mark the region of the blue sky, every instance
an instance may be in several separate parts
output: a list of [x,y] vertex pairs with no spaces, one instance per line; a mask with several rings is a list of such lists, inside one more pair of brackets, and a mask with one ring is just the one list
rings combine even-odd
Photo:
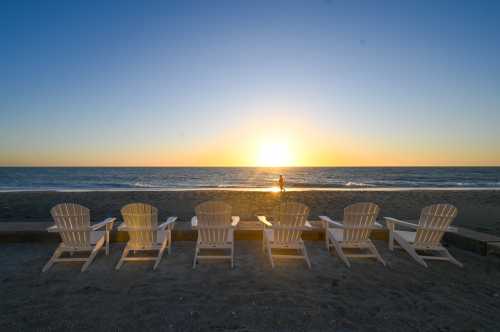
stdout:
[[500,165],[500,36],[500,1],[299,1],[4,1],[0,3],[0,46],[0,165],[252,165],[262,141],[284,139],[291,145],[297,165]]

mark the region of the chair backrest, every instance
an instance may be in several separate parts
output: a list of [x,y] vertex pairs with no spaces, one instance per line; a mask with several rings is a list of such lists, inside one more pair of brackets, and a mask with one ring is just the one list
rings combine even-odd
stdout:
[[368,240],[380,210],[379,206],[373,203],[355,203],[344,208],[344,216],[343,223],[344,225],[343,242],[359,242]]
[[143,203],[133,203],[122,207],[121,212],[129,237],[128,245],[132,247],[136,246],[137,247],[157,244],[158,211],[156,207]]
[[309,212],[309,207],[301,203],[293,202],[285,202],[274,208],[273,213],[274,242],[289,243],[296,242],[301,239],[302,230],[305,226]]
[[227,242],[232,220],[231,216],[232,208],[229,204],[219,201],[207,201],[196,206],[195,211],[197,218],[198,224],[197,224],[199,240],[206,243],[210,243],[215,245],[219,244],[223,244]]
[[90,247],[90,213],[89,209],[81,205],[70,203],[62,203],[53,207],[50,212],[58,229],[63,242],[68,247],[79,248]]
[[417,245],[434,246],[438,246],[444,234],[454,219],[457,215],[458,211],[456,207],[450,204],[434,204],[426,207],[422,209],[414,243]]

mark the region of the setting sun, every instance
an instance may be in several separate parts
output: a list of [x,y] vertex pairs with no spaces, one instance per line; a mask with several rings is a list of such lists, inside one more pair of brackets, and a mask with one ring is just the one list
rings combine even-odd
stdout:
[[293,160],[291,152],[287,144],[278,142],[274,142],[272,143],[265,143],[261,145],[257,161],[257,166],[274,167],[278,167],[289,166],[292,164]]

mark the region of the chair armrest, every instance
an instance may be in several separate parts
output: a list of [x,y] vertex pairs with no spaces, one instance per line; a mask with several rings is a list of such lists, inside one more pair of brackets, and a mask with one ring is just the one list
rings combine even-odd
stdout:
[[382,229],[383,227],[383,225],[378,222],[375,221],[374,224],[374,228],[377,229]]
[[52,225],[54,226],[49,227],[46,229],[48,232],[55,233],[67,231],[67,232],[71,232],[88,231],[93,229],[90,227],[85,226],[83,227],[65,228],[60,228],[56,225]]
[[331,219],[327,216],[319,216],[320,220],[327,222],[329,224],[333,225],[337,227],[343,228],[345,226],[342,223],[335,221]]
[[112,217],[114,218],[108,218],[101,222],[90,226],[91,230],[95,231],[96,230],[105,226],[109,224],[111,225],[111,228],[109,230],[107,226],[107,229],[108,231],[112,229],[113,224],[116,219],[116,218]]
[[46,229],[48,232],[59,232],[57,225],[54,225],[49,227]]
[[231,225],[232,227],[236,227],[238,224],[240,220],[240,217],[238,216],[232,216],[231,219],[232,217],[232,221]]
[[275,230],[281,230],[298,231],[310,231],[311,229],[306,226],[294,226],[284,225],[276,224],[278,225],[274,225],[271,227]]
[[[387,224],[397,224],[403,226],[415,229],[419,228],[418,227],[418,225],[408,222],[389,217],[384,217],[385,220]],[[388,226],[388,228],[390,228],[389,225]]]
[[197,222],[197,217],[195,216],[193,216],[191,220],[191,227],[193,228],[197,228],[198,220]]
[[456,233],[458,233],[458,227],[453,226],[449,226],[447,230],[447,232]]
[[269,227],[272,227],[273,226],[271,222],[270,224],[269,220],[268,222],[265,216],[257,216],[258,220],[262,223]]
[[163,230],[167,227],[169,226],[173,226],[173,225],[177,219],[177,217],[173,216],[171,217],[170,217],[163,223],[158,226],[158,230]]

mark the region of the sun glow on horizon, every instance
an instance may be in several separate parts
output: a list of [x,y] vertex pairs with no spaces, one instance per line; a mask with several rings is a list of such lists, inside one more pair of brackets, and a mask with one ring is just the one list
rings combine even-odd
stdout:
[[268,167],[281,167],[292,166],[293,162],[293,155],[287,143],[281,142],[266,142],[261,144],[257,160],[257,166]]

